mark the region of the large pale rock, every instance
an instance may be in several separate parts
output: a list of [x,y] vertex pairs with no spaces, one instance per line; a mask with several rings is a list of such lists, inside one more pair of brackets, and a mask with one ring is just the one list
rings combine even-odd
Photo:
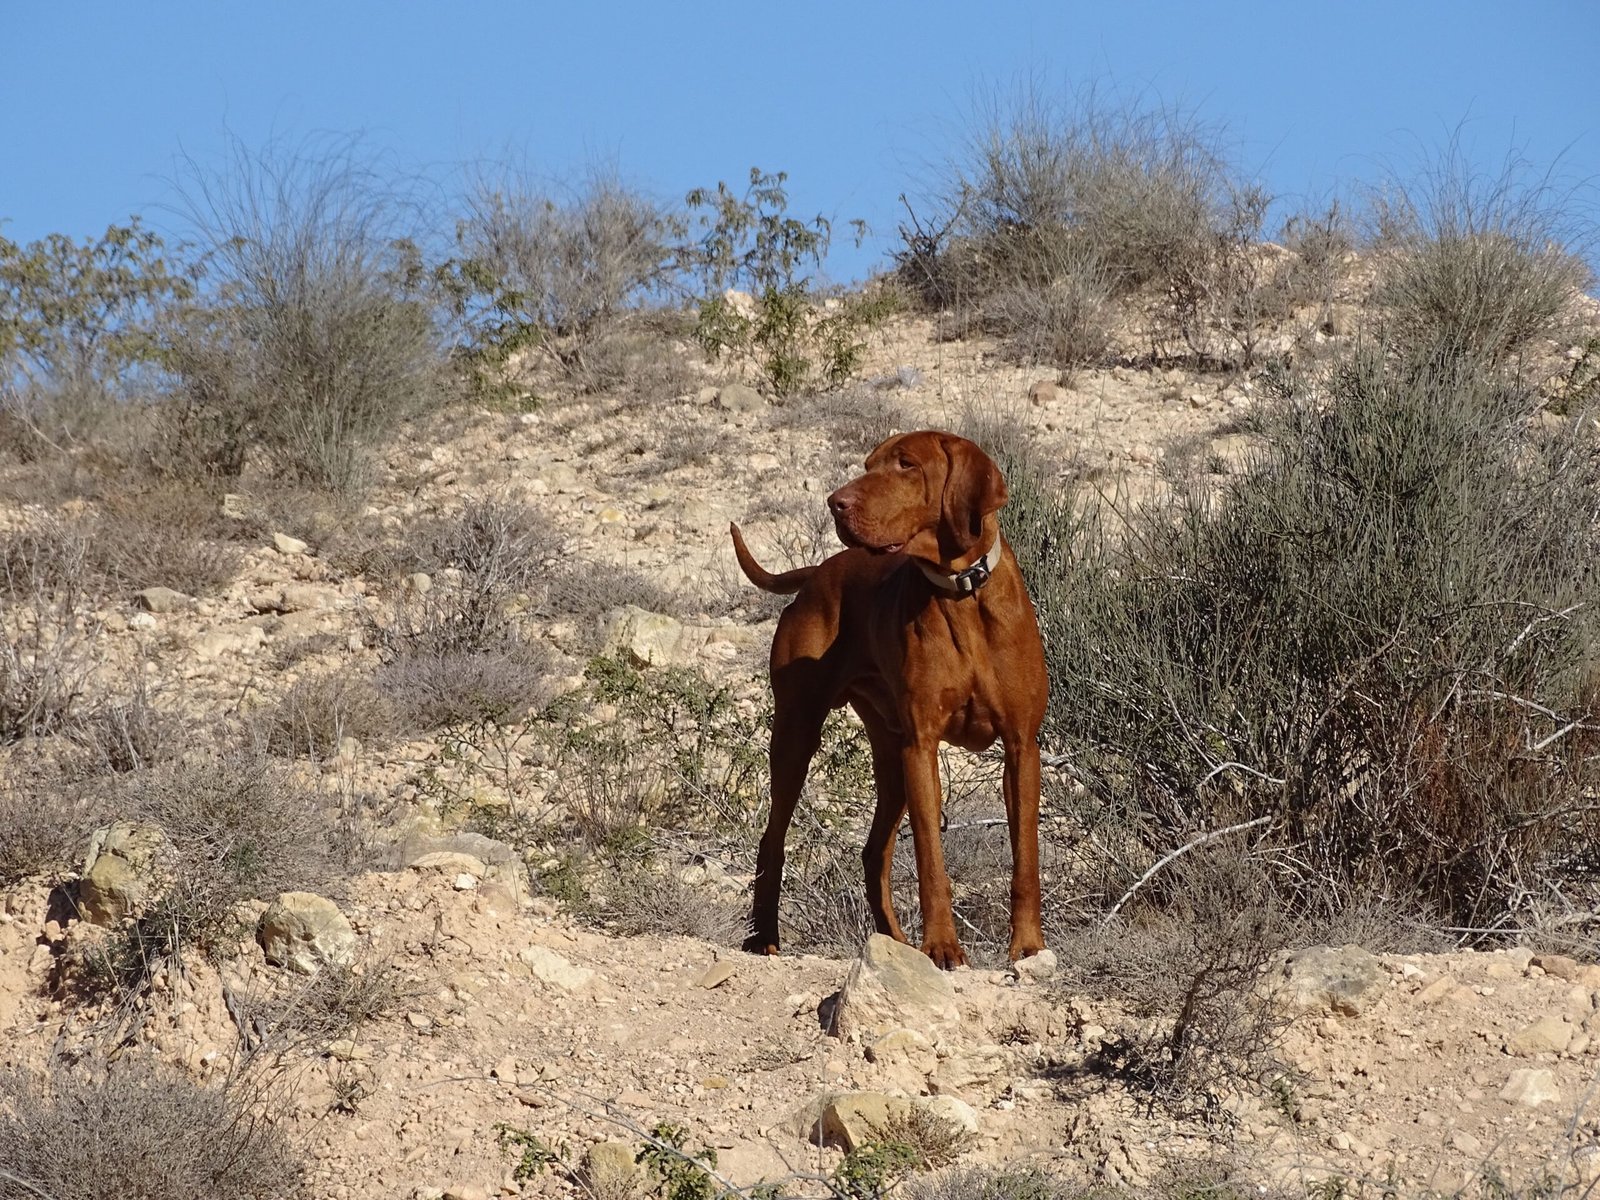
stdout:
[[566,991],[578,991],[588,986],[594,979],[595,973],[592,969],[576,966],[560,954],[541,946],[532,946],[520,951],[518,958],[529,967],[532,974],[541,981]]
[[1318,1012],[1358,1015],[1366,1011],[1384,994],[1389,982],[1389,974],[1379,959],[1361,947],[1352,944],[1343,947],[1315,946],[1290,954],[1283,963],[1280,974],[1281,994],[1292,1009],[1302,1012]]
[[725,385],[718,390],[716,396],[716,404],[721,410],[737,414],[746,414],[764,411],[768,406],[767,401],[757,392],[747,385],[735,382]]
[[152,824],[120,822],[95,831],[88,846],[83,873],[77,887],[77,903],[82,918],[92,924],[109,925],[138,914],[164,891],[170,880],[170,848],[160,827]]
[[825,1145],[835,1146],[847,1152],[870,1142],[882,1140],[884,1130],[892,1120],[908,1118],[911,1108],[910,1100],[875,1092],[855,1092],[836,1096],[830,1101],[818,1120],[813,1131],[813,1140]]
[[173,612],[189,603],[192,598],[183,593],[167,587],[156,586],[144,589],[136,594],[136,599],[143,610],[152,613],[164,614]]
[[354,954],[356,937],[350,923],[334,902],[311,892],[287,892],[280,895],[262,914],[257,923],[256,937],[270,962],[303,974],[314,974],[324,966],[348,963]]
[[1555,1014],[1547,1014],[1507,1038],[1505,1046],[1507,1053],[1520,1057],[1533,1057],[1540,1054],[1558,1054],[1566,1050],[1571,1043],[1575,1032],[1574,1027]]
[[690,661],[708,637],[704,629],[691,629],[670,616],[651,612],[629,605],[613,610],[601,619],[601,654],[618,654],[637,666],[665,665]]
[[874,1041],[898,1029],[913,1029],[932,1039],[954,1030],[960,1021],[952,978],[917,949],[880,934],[872,934],[852,966],[834,1012],[834,1031],[843,1038]]
[[1557,1102],[1562,1098],[1551,1070],[1540,1068],[1521,1068],[1511,1072],[1506,1083],[1499,1092],[1499,1098],[1533,1108],[1545,1102]]
[[309,547],[305,541],[277,531],[271,536],[275,547],[282,555],[296,555],[305,553]]

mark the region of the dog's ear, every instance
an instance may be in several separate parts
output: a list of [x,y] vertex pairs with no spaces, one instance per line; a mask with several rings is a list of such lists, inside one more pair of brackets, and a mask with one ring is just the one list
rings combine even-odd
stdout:
[[1007,486],[997,466],[977,445],[965,439],[951,436],[944,439],[948,468],[942,495],[942,507],[939,530],[941,550],[948,558],[955,558],[973,549],[980,539],[985,518],[1005,505],[1008,499]]

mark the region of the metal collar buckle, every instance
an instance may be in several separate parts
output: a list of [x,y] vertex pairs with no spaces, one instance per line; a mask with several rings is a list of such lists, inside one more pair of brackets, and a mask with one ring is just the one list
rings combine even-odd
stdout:
[[985,561],[981,558],[977,563],[951,577],[957,592],[964,595],[972,593],[989,581],[991,573]]

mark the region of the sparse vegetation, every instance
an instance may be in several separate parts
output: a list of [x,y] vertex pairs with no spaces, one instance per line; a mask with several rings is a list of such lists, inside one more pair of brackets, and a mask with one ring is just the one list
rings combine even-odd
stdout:
[[197,1195],[224,1195],[255,1200],[286,1200],[303,1194],[303,1166],[283,1135],[247,1093],[198,1083],[135,1054],[75,1067],[60,1065],[46,1077],[11,1071],[0,1076],[0,1196],[8,1200],[109,1200],[134,1197],[168,1200]]

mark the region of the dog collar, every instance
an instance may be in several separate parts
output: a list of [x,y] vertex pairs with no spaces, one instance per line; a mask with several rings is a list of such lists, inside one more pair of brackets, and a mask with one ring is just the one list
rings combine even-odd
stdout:
[[951,574],[942,573],[930,567],[920,559],[915,560],[919,568],[928,580],[937,588],[958,595],[972,594],[989,580],[1002,557],[1002,540],[997,537],[995,543],[986,554],[964,570]]

